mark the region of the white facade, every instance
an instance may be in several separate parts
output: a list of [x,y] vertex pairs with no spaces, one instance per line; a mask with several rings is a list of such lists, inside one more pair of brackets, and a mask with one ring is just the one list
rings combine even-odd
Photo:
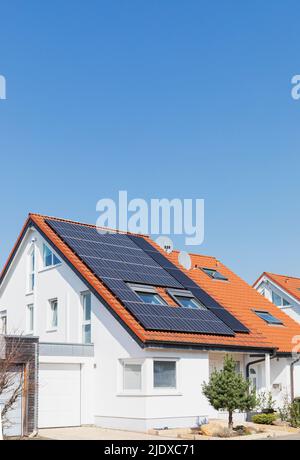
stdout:
[[[94,424],[104,427],[121,428],[128,430],[146,430],[152,428],[175,427],[187,427],[195,425],[201,418],[222,416],[211,408],[201,391],[202,382],[208,381],[210,372],[222,365],[225,352],[161,349],[143,349],[95,296],[91,295],[91,339],[93,346],[83,346],[83,314],[82,295],[88,288],[64,261],[52,267],[44,268],[43,244],[52,249],[36,230],[29,229],[0,288],[0,311],[7,311],[7,332],[37,335],[41,342],[40,365],[40,388],[39,411],[40,427]],[[257,366],[257,388],[272,390],[279,402],[284,392],[290,389],[289,358],[277,360],[271,360],[271,371],[267,360]],[[172,363],[174,386],[170,388],[154,388],[154,368],[156,361]],[[245,373],[246,363],[255,360],[246,353],[233,353],[241,371]],[[139,389],[124,389],[124,364],[130,371],[130,383],[138,381]],[[52,300],[57,302],[57,316],[53,317],[51,310]],[[34,271],[31,266],[33,247],[35,251]],[[35,289],[31,290],[33,273]],[[274,382],[281,384],[273,388]],[[299,383],[296,390],[300,394]],[[300,372],[296,381],[300,381]]]

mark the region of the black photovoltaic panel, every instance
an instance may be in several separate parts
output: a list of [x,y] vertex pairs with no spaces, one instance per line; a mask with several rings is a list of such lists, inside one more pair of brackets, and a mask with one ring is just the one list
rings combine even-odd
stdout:
[[195,297],[229,327],[235,332],[248,333],[249,331],[245,326],[230,313],[226,310],[207,293],[201,288],[191,279],[173,264],[149,243],[144,239],[133,235],[129,235],[130,238],[158,263],[182,285],[186,289],[191,291]]
[[183,288],[177,281],[156,262],[139,247],[125,234],[106,234],[98,233],[96,229],[87,226],[60,221],[46,220],[47,224],[57,232],[58,234],[68,245],[72,249],[100,279],[105,278],[119,279],[124,281],[152,285],[180,288]]
[[143,325],[147,329],[152,329],[164,331],[173,331],[191,333],[199,333],[199,329],[203,334],[217,334],[221,335],[234,336],[234,332],[209,310],[197,310],[149,304],[129,302],[125,302],[125,305],[128,309]]
[[[183,289],[187,286],[179,280],[181,272],[171,263],[143,239],[139,237],[133,238],[125,234],[99,234],[95,228],[67,222],[47,220],[48,224],[112,292],[146,329],[182,332],[200,333],[232,336],[234,333],[218,316],[214,315],[212,311],[192,310],[176,307],[150,305],[141,302],[139,296],[126,284],[130,282],[170,288]],[[149,252],[149,245],[154,250]],[[181,280],[186,281],[185,275]]]

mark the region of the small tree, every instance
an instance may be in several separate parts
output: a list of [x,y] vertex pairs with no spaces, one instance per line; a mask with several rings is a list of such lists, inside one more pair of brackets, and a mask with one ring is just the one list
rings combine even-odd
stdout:
[[228,422],[229,429],[233,429],[233,413],[235,410],[244,411],[248,411],[252,409],[256,406],[256,397],[255,390],[251,388],[251,383],[247,380],[243,378],[242,374],[236,372],[235,362],[231,356],[226,355],[224,361],[223,369],[220,371],[214,370],[210,378],[209,383],[204,383],[202,387],[203,392],[215,410],[227,410],[229,415]]

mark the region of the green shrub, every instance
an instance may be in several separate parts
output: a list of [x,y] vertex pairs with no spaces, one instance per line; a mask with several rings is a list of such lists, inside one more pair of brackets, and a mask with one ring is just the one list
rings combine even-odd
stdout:
[[300,401],[296,399],[295,399],[293,403],[291,404],[290,409],[290,422],[291,426],[296,428],[300,427]]
[[277,418],[277,414],[273,413],[266,414],[262,413],[260,414],[255,415],[252,417],[252,421],[253,423],[271,425]]

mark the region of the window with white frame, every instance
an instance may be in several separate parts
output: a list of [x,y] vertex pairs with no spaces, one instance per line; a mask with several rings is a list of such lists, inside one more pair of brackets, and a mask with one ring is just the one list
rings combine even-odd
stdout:
[[277,294],[273,291],[272,292],[272,302],[277,306],[290,306],[290,302],[288,301],[284,298]]
[[57,299],[53,299],[49,301],[49,315],[48,326],[49,330],[56,330],[58,326],[58,301]]
[[26,310],[26,327],[27,333],[33,333],[34,329],[34,304],[28,304]]
[[85,292],[81,294],[82,310],[82,339],[83,343],[88,344],[92,343],[91,342],[91,293],[89,292]]
[[7,311],[5,310],[1,311],[0,312],[0,334],[7,334]]
[[142,364],[140,363],[136,363],[124,362],[123,365],[123,390],[126,391],[140,391],[142,388]]
[[33,246],[29,254],[29,266],[28,285],[29,290],[31,293],[34,289],[35,285],[35,247]]
[[154,388],[169,389],[176,389],[177,385],[177,361],[173,360],[174,361],[158,360],[154,360],[153,365],[153,384]]
[[48,267],[55,266],[61,263],[60,259],[58,259],[58,258],[48,246],[44,244],[43,247],[43,263],[44,267]]

